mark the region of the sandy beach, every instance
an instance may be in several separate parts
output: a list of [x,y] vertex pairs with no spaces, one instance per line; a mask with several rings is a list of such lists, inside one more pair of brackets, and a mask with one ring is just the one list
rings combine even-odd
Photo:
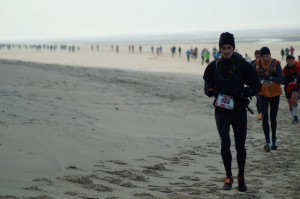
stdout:
[[[247,199],[300,198],[300,125],[291,125],[291,119],[286,98],[282,95],[278,117],[278,151],[263,152],[264,138],[260,121],[256,121],[256,114],[248,114],[247,159],[245,175],[248,191],[244,193],[237,192],[236,178],[232,191],[222,191],[225,174],[220,153],[220,142],[214,119],[212,100],[204,95],[202,75],[206,65],[201,65],[200,59],[187,62],[183,51],[182,56],[171,57],[169,49],[166,45],[163,56],[158,57],[149,51],[129,53],[125,45],[117,53],[108,47],[99,51],[90,51],[87,47],[74,53],[59,50],[52,52],[45,50],[24,50],[13,49],[9,51],[1,50],[0,57],[0,199],[23,198],[53,199],[84,198],[97,199],[168,198],[172,199],[241,198]],[[240,54],[248,52],[252,58],[254,50],[265,45],[237,44]],[[269,44],[273,56],[281,61],[280,49],[291,45],[287,43]],[[235,156],[234,142],[232,142],[233,164],[233,174],[237,176],[237,166]],[[300,43],[295,42],[294,46],[298,56],[300,48]],[[200,50],[206,46],[212,48],[215,44],[197,45]],[[255,111],[255,98],[250,105]],[[182,48],[187,49],[190,43]]]

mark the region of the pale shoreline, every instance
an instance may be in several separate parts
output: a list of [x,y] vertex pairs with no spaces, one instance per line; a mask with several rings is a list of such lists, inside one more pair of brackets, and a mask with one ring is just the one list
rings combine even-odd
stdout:
[[[199,60],[187,63],[185,58],[172,58],[167,52],[163,57],[155,59],[137,52],[133,55],[126,52],[117,53],[107,50],[101,54],[86,52],[69,55],[65,53],[48,53],[11,55],[0,53],[0,64],[0,92],[1,96],[0,123],[1,127],[0,152],[0,196],[26,197],[63,198],[143,198],[279,198],[297,198],[299,194],[300,167],[299,156],[299,126],[291,125],[286,100],[282,95],[278,119],[279,150],[265,153],[262,149],[264,142],[260,121],[256,121],[256,115],[249,115],[247,146],[248,154],[246,169],[246,177],[249,191],[245,193],[238,193],[235,182],[233,191],[222,191],[222,184],[224,169],[221,161],[218,135],[214,122],[212,100],[204,95],[202,75],[205,65],[199,64]],[[237,173],[234,145],[233,146],[233,174]],[[253,109],[255,100],[250,103]]]

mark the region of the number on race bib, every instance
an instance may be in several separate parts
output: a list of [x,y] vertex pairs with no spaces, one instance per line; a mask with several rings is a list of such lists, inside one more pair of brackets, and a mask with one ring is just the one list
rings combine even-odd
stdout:
[[216,100],[215,105],[215,106],[230,110],[233,110],[234,106],[234,102],[233,97],[227,95],[221,94],[219,94]]

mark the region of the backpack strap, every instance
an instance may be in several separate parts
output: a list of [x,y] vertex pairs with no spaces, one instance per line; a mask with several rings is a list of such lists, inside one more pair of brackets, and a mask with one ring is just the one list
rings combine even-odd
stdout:
[[275,72],[276,70],[276,65],[278,62],[277,60],[273,59],[272,60],[271,64],[267,70],[264,69],[261,65],[260,63],[258,67],[256,67],[256,69],[259,75],[260,74],[264,74],[265,72],[266,71],[271,72]]

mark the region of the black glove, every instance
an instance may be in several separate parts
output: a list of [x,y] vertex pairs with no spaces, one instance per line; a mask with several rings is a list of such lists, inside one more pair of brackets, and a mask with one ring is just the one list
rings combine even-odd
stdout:
[[216,93],[216,89],[214,88],[209,88],[206,93],[208,97],[213,97]]
[[244,89],[238,88],[236,89],[235,89],[233,93],[233,97],[243,97],[244,95]]

